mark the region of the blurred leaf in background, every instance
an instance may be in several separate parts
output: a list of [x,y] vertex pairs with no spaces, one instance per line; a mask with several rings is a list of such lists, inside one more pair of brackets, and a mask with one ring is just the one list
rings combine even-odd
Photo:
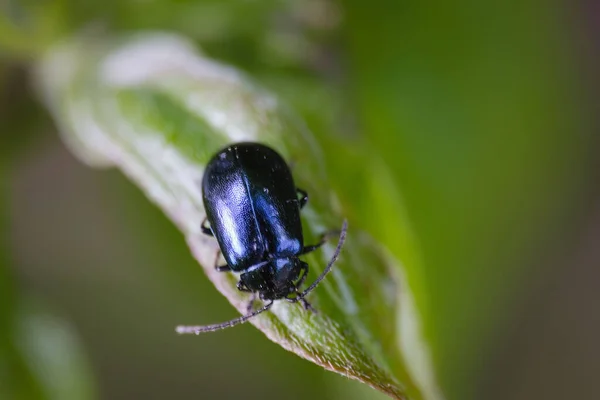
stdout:
[[19,88],[26,78],[22,68],[2,64],[0,71],[0,119],[3,123],[3,133],[0,137],[0,175],[1,194],[0,223],[2,227],[0,257],[0,399],[96,399],[93,380],[81,345],[72,328],[52,307],[32,292],[18,290],[16,284],[14,253],[9,246],[9,227],[13,221],[14,215],[10,213],[8,190],[15,164],[21,151],[32,139],[40,121],[38,104]]
[[[503,343],[521,316],[521,309],[559,269],[573,269],[570,261],[579,250],[577,243],[596,201],[590,194],[597,191],[596,155],[598,142],[584,92],[582,48],[574,47],[582,32],[576,29],[577,4],[532,1],[484,2],[407,2],[375,1],[365,8],[361,1],[344,1],[347,14],[347,41],[361,126],[389,169],[393,186],[386,181],[388,191],[400,190],[418,246],[418,258],[405,261],[408,278],[413,288],[438,375],[449,398],[507,398],[512,392],[509,385],[493,395],[473,382],[486,379],[501,387],[503,371],[492,370],[492,359],[498,356],[497,343]],[[371,230],[400,258],[413,253],[398,241],[397,231],[377,229],[382,220],[393,220],[397,204],[387,202],[370,210]],[[581,398],[589,398],[586,373],[569,378],[581,391]],[[557,356],[549,375],[561,380],[570,373]],[[584,319],[592,305],[583,299],[578,316]],[[539,389],[540,398],[560,398],[556,391]],[[557,391],[569,397],[575,395],[566,388]],[[525,386],[529,371],[520,368]],[[559,348],[561,334],[551,339]],[[402,224],[404,215],[397,216],[397,225]]]
[[[341,208],[355,230],[366,229],[403,265],[399,272],[411,294],[398,299],[397,342],[417,383],[437,381],[445,399],[600,398],[593,371],[600,370],[598,303],[598,189],[596,93],[597,39],[587,37],[596,23],[584,2],[511,1],[498,3],[453,2],[333,1],[93,1],[62,0],[54,2],[6,2],[0,20],[1,86],[6,99],[0,104],[4,176],[10,176],[10,251],[4,246],[4,271],[17,279],[2,279],[2,323],[10,325],[24,288],[56,305],[74,324],[89,355],[101,398],[260,397],[372,398],[377,394],[299,360],[270,343],[249,326],[203,338],[180,338],[156,328],[188,321],[224,320],[228,307],[190,257],[179,232],[117,173],[86,171],[57,142],[53,128],[34,101],[27,81],[8,72],[29,65],[58,39],[83,32],[101,37],[148,29],[170,30],[192,39],[208,55],[242,69],[300,113],[324,150],[327,171]],[[37,387],[43,383],[26,364],[21,354],[10,360],[26,399],[46,398]],[[424,331],[422,338],[407,336],[407,302],[415,311]],[[411,345],[419,342],[430,351],[430,360]],[[10,348],[6,328],[0,349]],[[20,157],[7,155],[17,147]]]

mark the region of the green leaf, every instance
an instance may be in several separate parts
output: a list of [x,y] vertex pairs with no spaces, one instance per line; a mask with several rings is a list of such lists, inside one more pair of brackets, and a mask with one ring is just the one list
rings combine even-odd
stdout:
[[[344,0],[346,45],[352,69],[349,81],[354,89],[357,117],[387,171],[390,191],[377,208],[371,231],[396,256],[404,260],[408,282],[413,291],[440,385],[448,399],[500,398],[496,387],[506,385],[506,371],[501,371],[491,358],[512,345],[507,344],[527,296],[536,297],[536,287],[549,273],[550,264],[572,259],[569,246],[580,234],[576,231],[590,188],[595,187],[595,132],[582,85],[592,87],[580,71],[576,29],[569,27],[570,3],[533,0],[492,2],[454,1],[407,1],[376,0],[367,7],[360,0]],[[417,244],[398,239],[404,230],[393,225],[409,221]],[[398,217],[392,195],[403,201],[406,216]],[[522,350],[513,348],[507,360],[514,362]],[[486,387],[492,393],[476,393]],[[499,393],[512,393],[510,386]]]
[[[15,348],[23,364],[22,368],[30,371],[31,377],[35,382],[29,382],[25,393],[21,393],[21,398],[14,392],[10,398],[61,400],[71,399],[75,400],[96,399],[96,389],[88,362],[78,337],[68,323],[54,315],[36,301],[26,298],[18,309],[18,318],[15,322],[13,337]],[[31,397],[31,387],[40,392]]]
[[20,400],[83,400],[96,398],[93,378],[84,352],[76,334],[68,324],[29,298],[11,303],[14,308],[9,329],[2,334],[0,345],[0,392],[1,398]]
[[[0,223],[2,233],[0,237],[0,399],[23,400],[87,400],[96,398],[94,391],[94,381],[90,372],[89,365],[76,333],[64,319],[57,317],[49,307],[27,293],[23,294],[13,274],[16,269],[11,256],[10,235],[9,200],[11,196],[10,172],[23,139],[27,140],[30,132],[11,118],[5,118],[3,122],[8,132],[18,132],[13,135],[8,134],[0,138]],[[18,98],[8,109],[13,112],[10,116],[18,115],[22,99]],[[4,75],[0,70],[0,93],[4,90],[2,86]]]
[[[307,242],[312,242],[326,230],[340,227],[346,215],[337,195],[332,191],[322,152],[305,126],[271,94],[259,88],[237,71],[199,55],[191,44],[175,35],[147,34],[116,41],[99,41],[84,37],[70,41],[50,50],[37,68],[37,83],[45,103],[55,117],[65,141],[82,161],[96,167],[117,166],[155,202],[182,232],[193,254],[217,289],[243,314],[249,297],[236,290],[236,276],[216,272],[213,267],[217,246],[216,241],[201,234],[200,224],[204,217],[200,186],[204,167],[211,156],[228,142],[259,141],[277,148],[292,165],[296,183],[310,193],[310,201],[303,213]],[[412,295],[399,273],[403,269],[369,235],[356,229],[350,219],[347,243],[331,274],[309,298],[319,313],[305,312],[300,305],[277,302],[269,312],[251,320],[270,339],[285,348],[328,369],[362,381],[396,398],[423,399],[423,392],[435,393],[434,380],[420,379],[420,388],[404,359],[417,360],[421,377],[429,373],[426,344],[421,340],[418,316],[413,307]],[[307,257],[313,279],[323,270],[337,244],[333,241]],[[401,354],[398,344],[398,335],[411,350],[410,354]],[[216,321],[180,321],[184,323],[210,323]]]

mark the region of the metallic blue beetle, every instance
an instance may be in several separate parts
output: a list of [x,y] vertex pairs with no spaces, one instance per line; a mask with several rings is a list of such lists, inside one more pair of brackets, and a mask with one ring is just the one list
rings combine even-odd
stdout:
[[346,226],[344,222],[335,254],[322,274],[310,287],[301,292],[298,288],[303,284],[308,272],[308,264],[300,260],[300,256],[316,249],[326,242],[327,234],[323,235],[320,242],[314,245],[304,246],[300,210],[308,200],[307,193],[295,186],[289,167],[278,153],[264,145],[256,143],[239,143],[231,145],[220,151],[208,162],[202,182],[203,200],[207,215],[202,224],[202,232],[216,238],[227,265],[215,266],[216,270],[241,273],[237,287],[241,291],[257,294],[266,304],[260,309],[252,311],[253,298],[248,307],[248,314],[225,323],[195,327],[177,327],[179,333],[197,333],[221,329],[239,324],[269,309],[276,299],[285,299],[291,302],[302,302],[306,309],[311,307],[304,298],[328,273],[338,256],[345,238]]

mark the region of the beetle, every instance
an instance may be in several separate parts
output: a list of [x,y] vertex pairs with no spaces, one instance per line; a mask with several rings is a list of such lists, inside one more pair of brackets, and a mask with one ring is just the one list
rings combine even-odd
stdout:
[[[268,146],[258,143],[244,142],[230,145],[216,153],[207,164],[202,181],[202,193],[206,216],[201,225],[201,229],[204,234],[215,237],[226,264],[218,266],[219,252],[215,261],[215,267],[218,271],[240,273],[240,279],[237,285],[238,290],[251,293],[253,297],[248,306],[248,313],[236,319],[219,324],[200,326],[181,326],[176,329],[180,333],[197,333],[219,330],[239,324],[271,308],[275,300],[284,299],[290,302],[301,302],[306,309],[313,309],[304,297],[315,288],[330,270],[339,255],[346,235],[347,223],[344,221],[335,253],[322,274],[304,292],[299,289],[306,279],[310,267],[298,256],[314,251],[325,243],[330,233],[325,233],[317,244],[305,246],[299,212],[308,202],[308,194],[295,186],[289,166],[277,152]],[[253,311],[252,306],[257,294],[265,306]]]

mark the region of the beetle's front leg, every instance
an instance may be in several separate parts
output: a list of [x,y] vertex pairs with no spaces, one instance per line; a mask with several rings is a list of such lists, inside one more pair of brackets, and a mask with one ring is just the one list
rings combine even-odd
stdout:
[[291,303],[301,302],[305,310],[309,310],[315,313],[319,313],[318,312],[304,297],[302,297],[300,291],[295,291],[296,297],[285,297],[285,300]]
[[249,301],[246,308],[247,314],[250,314],[253,310],[253,306],[256,299],[256,293],[253,292]]
[[248,289],[245,284],[242,283],[242,281],[238,281],[237,285],[236,286],[239,291],[253,293],[252,290]]
[[311,311],[314,313],[318,313],[318,311],[303,297],[301,297],[299,301],[301,302],[305,310],[310,311]]

